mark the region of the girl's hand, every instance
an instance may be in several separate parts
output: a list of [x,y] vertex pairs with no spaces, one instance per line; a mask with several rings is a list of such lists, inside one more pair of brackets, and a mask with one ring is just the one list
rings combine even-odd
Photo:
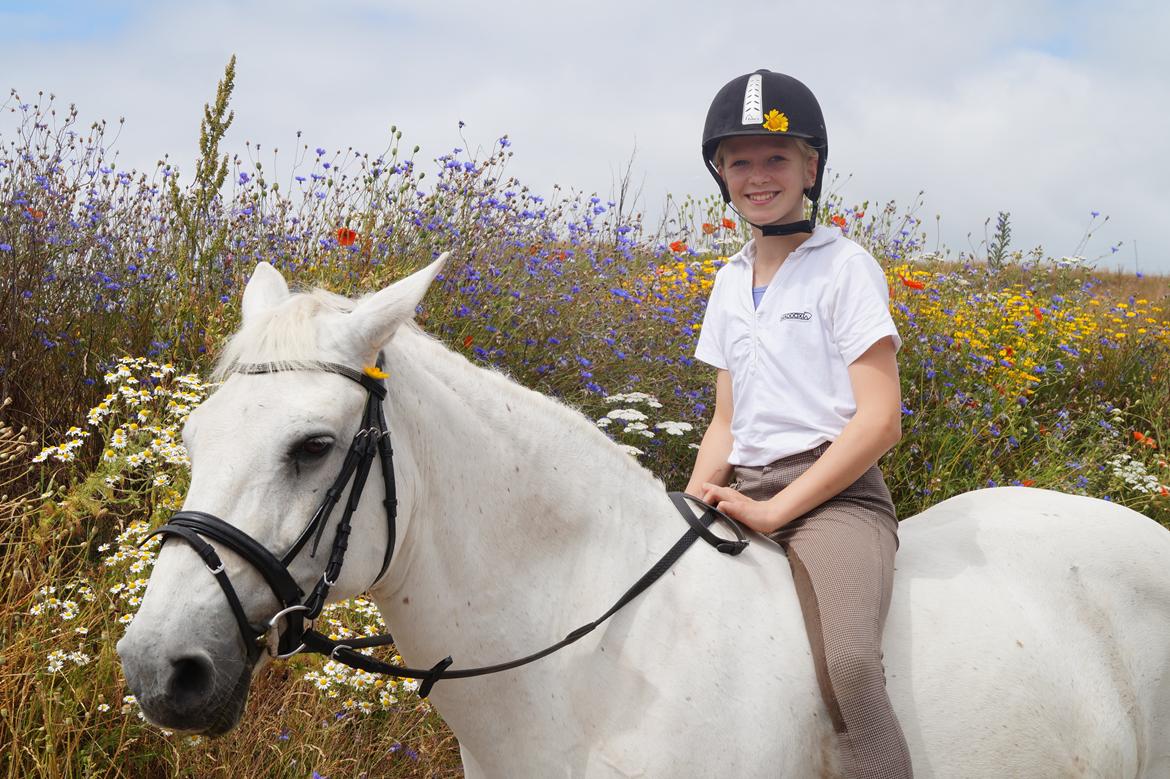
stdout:
[[764,534],[773,532],[786,524],[789,520],[783,516],[776,504],[771,501],[758,501],[747,497],[729,487],[723,487],[704,482],[701,498],[706,502],[755,531]]

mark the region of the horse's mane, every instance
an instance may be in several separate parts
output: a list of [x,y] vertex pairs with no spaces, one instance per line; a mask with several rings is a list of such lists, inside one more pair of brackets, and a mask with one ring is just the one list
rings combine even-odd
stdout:
[[[259,363],[288,364],[319,359],[314,318],[324,312],[349,313],[361,300],[351,299],[319,288],[295,293],[282,303],[256,315],[243,325],[225,344],[214,369],[213,378],[218,381],[226,378],[238,363]],[[473,363],[421,329],[412,319],[400,326],[400,333],[418,336],[410,340],[428,350],[428,358],[418,363],[448,386],[467,380],[488,382],[497,397],[514,397],[548,415],[561,432],[594,442],[613,459],[612,466],[661,489],[661,482],[653,473],[620,449],[584,414],[558,400],[528,389],[498,369]]]

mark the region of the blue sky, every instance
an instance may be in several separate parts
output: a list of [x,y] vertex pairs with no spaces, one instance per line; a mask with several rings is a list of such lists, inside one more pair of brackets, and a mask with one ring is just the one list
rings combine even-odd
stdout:
[[[595,0],[591,3],[343,0],[332,2],[87,2],[20,4],[0,0],[0,75],[27,101],[40,89],[78,106],[82,120],[127,118],[116,146],[121,166],[150,170],[165,152],[187,172],[192,168],[201,111],[232,52],[239,58],[228,151],[244,155],[246,140],[277,148],[288,165],[298,129],[310,146],[380,152],[388,143],[391,124],[403,130],[403,146],[421,145],[424,161],[456,147],[487,148],[507,132],[516,152],[508,170],[540,193],[560,185],[607,196],[630,155],[646,214],[656,221],[669,194],[705,196],[715,191],[697,152],[703,118],[711,97],[726,80],[761,67],[789,73],[808,83],[823,104],[830,136],[830,168],[846,201],[911,203],[923,192],[920,210],[930,240],[955,252],[972,249],[998,211],[1012,212],[1013,248],[1043,247],[1056,257],[1076,250],[1095,210],[1110,217],[1088,241],[1083,253],[1103,266],[1170,274],[1170,240],[1162,226],[1170,209],[1168,121],[1170,110],[1170,4],[1135,0],[1117,2],[1030,0],[972,3],[905,0],[819,4],[751,0],[716,9],[712,2]],[[0,113],[0,133],[11,138],[12,114]]]

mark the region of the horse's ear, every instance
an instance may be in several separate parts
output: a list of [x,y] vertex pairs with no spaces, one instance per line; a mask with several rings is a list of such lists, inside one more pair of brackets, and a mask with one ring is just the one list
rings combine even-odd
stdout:
[[261,261],[257,265],[245,288],[242,301],[242,319],[246,323],[253,319],[259,314],[274,307],[289,297],[289,289],[282,275],[269,262]]
[[400,324],[413,317],[415,310],[432,282],[441,269],[450,252],[444,252],[439,258],[426,267],[362,300],[349,315],[355,337],[363,348],[376,350],[389,339]]

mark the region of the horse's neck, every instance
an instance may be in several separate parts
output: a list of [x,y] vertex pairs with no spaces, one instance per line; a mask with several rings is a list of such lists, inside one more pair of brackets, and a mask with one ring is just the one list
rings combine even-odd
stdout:
[[405,658],[422,663],[456,652],[456,666],[500,661],[539,648],[596,616],[641,573],[652,552],[684,526],[652,522],[654,511],[661,512],[662,487],[574,413],[495,374],[472,366],[420,333],[406,329],[393,341],[391,427],[397,444],[410,452],[409,525],[387,584],[395,590],[380,598]]

